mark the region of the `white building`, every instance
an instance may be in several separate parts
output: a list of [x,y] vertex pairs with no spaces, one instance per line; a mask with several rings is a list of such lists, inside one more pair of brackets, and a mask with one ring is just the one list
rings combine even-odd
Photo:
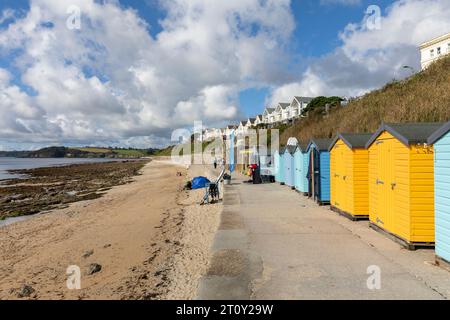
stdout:
[[292,120],[301,116],[303,111],[313,99],[314,98],[295,96],[290,106],[290,120]]
[[426,42],[420,45],[421,58],[421,64],[422,70],[426,69],[429,65],[438,59],[445,55],[450,54],[450,32],[448,34],[441,36]]
[[261,124],[264,124],[263,117],[263,115],[257,115],[255,120],[254,125],[255,127]]
[[287,123],[290,117],[290,103],[279,103],[275,111],[275,122],[280,122]]
[[203,135],[202,140],[204,141],[208,141],[213,140],[217,138],[221,138],[223,134],[223,132],[221,129],[213,128],[208,128],[203,131]]
[[234,132],[236,131],[236,127],[232,125],[230,125],[226,127],[224,131],[224,135],[228,137]]
[[263,117],[263,123],[267,124],[271,124],[275,122],[275,116],[274,111],[275,113],[275,108],[267,108],[264,110]]
[[237,129],[237,133],[238,135],[242,135],[246,133],[247,129],[247,121],[240,121]]
[[246,128],[247,130],[253,128],[255,125],[256,118],[249,118],[246,124]]

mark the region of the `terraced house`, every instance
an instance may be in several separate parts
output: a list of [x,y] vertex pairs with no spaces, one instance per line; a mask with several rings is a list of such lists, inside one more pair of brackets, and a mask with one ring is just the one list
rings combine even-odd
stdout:
[[426,69],[430,64],[444,56],[450,54],[450,33],[445,34],[445,35],[435,38],[420,45],[421,59],[421,64],[422,70]]

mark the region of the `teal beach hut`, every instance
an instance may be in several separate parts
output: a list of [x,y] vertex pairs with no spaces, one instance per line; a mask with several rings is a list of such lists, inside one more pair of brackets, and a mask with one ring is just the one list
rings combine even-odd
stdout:
[[307,149],[307,145],[299,144],[296,149],[294,153],[294,176],[295,174],[294,180],[295,188],[297,191],[306,195],[308,194],[308,165],[309,161]]
[[428,140],[428,145],[434,145],[434,168],[435,190],[434,196],[435,198],[435,247],[437,262],[443,262],[450,263],[450,121],[434,133]]

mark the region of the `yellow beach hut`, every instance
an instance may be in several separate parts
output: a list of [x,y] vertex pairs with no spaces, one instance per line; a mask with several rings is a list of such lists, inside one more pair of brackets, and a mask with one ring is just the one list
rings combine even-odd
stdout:
[[383,124],[368,142],[366,146],[369,152],[369,215],[371,227],[388,235],[409,249],[414,251],[417,247],[434,246],[435,241],[434,214],[434,177],[433,146],[427,144],[428,138],[443,124],[435,123],[411,123],[407,124]]
[[361,134],[338,134],[329,148],[330,152],[331,209],[336,212],[354,221],[369,218],[368,168],[369,162],[369,155],[365,145],[373,135],[369,133]]

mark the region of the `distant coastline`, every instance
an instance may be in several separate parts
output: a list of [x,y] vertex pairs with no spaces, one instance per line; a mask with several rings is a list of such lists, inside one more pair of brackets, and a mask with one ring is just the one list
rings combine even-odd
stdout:
[[77,148],[67,147],[49,147],[33,151],[0,151],[0,157],[27,158],[96,158],[119,159],[135,159],[144,158],[155,155],[160,150],[151,148],[147,149],[104,148],[90,147]]

